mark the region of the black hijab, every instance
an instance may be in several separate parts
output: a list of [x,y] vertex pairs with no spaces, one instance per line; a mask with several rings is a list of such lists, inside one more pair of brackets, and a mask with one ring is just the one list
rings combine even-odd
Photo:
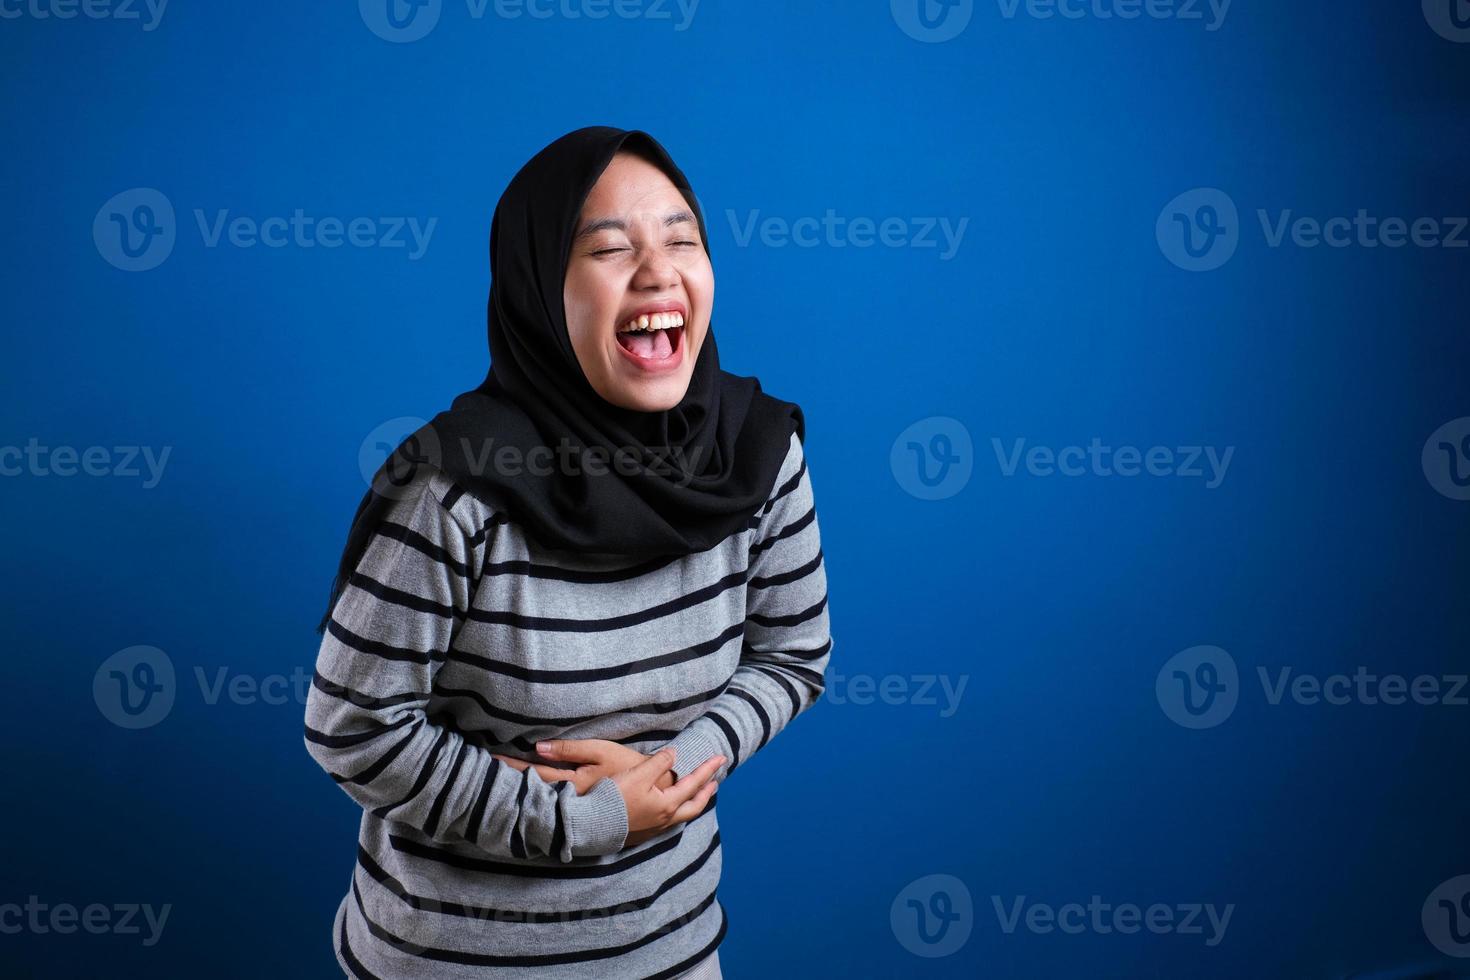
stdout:
[[[708,251],[704,216],[685,176],[658,142],[643,132],[592,126],[569,133],[540,151],[516,174],[499,200],[491,225],[488,328],[491,365],[485,380],[402,442],[378,470],[358,507],[319,633],[385,513],[422,464],[441,469],[461,488],[523,527],[527,534],[546,547],[640,559],[691,554],[712,547],[747,524],[770,494],[794,432],[805,441],[802,408],[764,393],[757,378],[733,375],[720,369],[713,325],[705,336],[684,399],[666,411],[640,413],[603,400],[586,379],[570,343],[563,302],[564,281],[582,204],[619,149],[638,153],[662,169],[687,200]],[[519,465],[496,465],[496,453],[510,446]],[[588,452],[598,472],[587,473]]]

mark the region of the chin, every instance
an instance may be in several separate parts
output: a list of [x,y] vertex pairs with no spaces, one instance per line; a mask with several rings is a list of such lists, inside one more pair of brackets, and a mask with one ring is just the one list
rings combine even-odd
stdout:
[[621,385],[617,393],[618,397],[610,400],[621,407],[637,411],[652,412],[663,411],[676,407],[687,392],[689,378],[661,380],[657,382],[649,382]]

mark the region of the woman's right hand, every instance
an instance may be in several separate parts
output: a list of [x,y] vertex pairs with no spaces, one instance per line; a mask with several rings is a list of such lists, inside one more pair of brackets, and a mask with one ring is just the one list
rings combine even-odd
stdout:
[[673,747],[664,747],[635,766],[611,777],[617,785],[623,797],[627,810],[629,828],[624,848],[636,845],[678,824],[692,819],[701,813],[719,786],[711,777],[726,760],[723,755],[713,757],[665,790],[657,785],[661,777],[672,769],[677,753]]

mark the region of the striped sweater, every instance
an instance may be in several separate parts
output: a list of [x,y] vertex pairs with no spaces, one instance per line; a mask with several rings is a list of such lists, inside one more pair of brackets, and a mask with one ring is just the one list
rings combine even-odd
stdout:
[[722,865],[716,794],[697,817],[627,848],[627,811],[616,782],[606,776],[581,796],[572,784],[506,765],[491,754],[551,764],[534,750],[540,738],[608,738],[647,754],[672,743],[680,778],[717,754],[728,758],[713,777],[721,783],[822,694],[831,648],[825,570],[811,481],[796,434],[769,498],[745,528],[700,554],[648,561],[547,549],[514,522],[427,467],[399,495],[331,614],[306,704],[307,751],[362,808],[356,863],[333,925],[333,944],[344,972],[359,978],[673,978],[708,957],[724,938],[728,922],[715,894]]

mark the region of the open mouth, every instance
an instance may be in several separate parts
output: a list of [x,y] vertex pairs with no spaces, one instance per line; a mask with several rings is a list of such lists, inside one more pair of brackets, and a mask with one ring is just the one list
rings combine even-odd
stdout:
[[617,342],[628,353],[639,360],[651,362],[668,361],[679,353],[685,320],[683,312],[675,311],[639,315],[618,328],[616,336]]

